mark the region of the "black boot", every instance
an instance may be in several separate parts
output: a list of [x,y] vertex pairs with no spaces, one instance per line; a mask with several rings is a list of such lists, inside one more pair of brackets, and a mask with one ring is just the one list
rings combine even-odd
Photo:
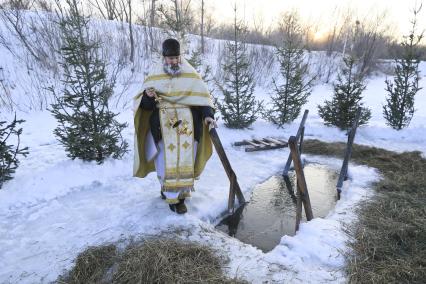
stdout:
[[187,212],[187,208],[184,202],[186,200],[184,199],[179,199],[179,203],[175,204],[176,212],[176,213],[181,214],[185,214]]
[[166,197],[163,192],[164,191],[160,191],[161,197],[164,201],[166,198]]
[[169,207],[171,211],[176,212],[176,205],[178,204],[169,204]]

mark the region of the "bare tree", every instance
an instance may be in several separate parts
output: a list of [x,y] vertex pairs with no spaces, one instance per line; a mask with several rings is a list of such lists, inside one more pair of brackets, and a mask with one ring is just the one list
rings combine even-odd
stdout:
[[128,24],[129,30],[130,50],[130,56],[129,58],[130,62],[134,63],[135,46],[134,35],[133,37],[132,17],[132,0],[120,0],[120,6],[125,16],[125,20]]
[[197,6],[193,12],[196,14],[192,17],[199,19],[199,27],[196,23],[189,27],[191,33],[198,34],[200,35],[200,54],[204,55],[206,52],[206,36],[210,35],[214,24],[212,13],[213,6],[208,6],[208,2],[204,0],[199,0],[199,6]]
[[137,18],[135,22],[141,26],[136,30],[142,31],[144,35],[145,40],[140,43],[143,47],[144,57],[150,57],[156,53],[158,45],[159,37],[159,32],[154,28],[158,26],[157,7],[158,0],[141,0],[140,5],[137,10],[138,12],[136,15]]
[[7,9],[24,10],[30,10],[33,6],[35,1],[33,0],[8,0],[4,1],[1,1],[4,3],[0,3],[1,6],[2,4],[2,10],[3,8]]
[[35,0],[36,9],[42,11],[51,12],[53,11],[52,2],[48,0]]
[[267,30],[265,27],[264,19],[263,15],[258,15],[254,16],[252,20],[253,27],[248,31],[247,36],[247,42],[258,44],[268,45],[272,45],[274,43],[273,42],[269,36],[270,34],[270,30]]
[[365,19],[357,25],[357,36],[354,42],[353,52],[356,57],[360,58],[360,72],[367,74],[375,67],[378,56],[378,51],[380,47],[384,48],[384,42],[386,42],[386,34],[388,26],[385,24],[385,22],[388,13],[384,12],[382,14],[378,15],[373,19],[370,17]]
[[3,67],[0,66],[0,109],[3,108],[5,108],[9,110],[9,111],[13,111],[13,107],[14,103],[9,89],[6,85],[4,71]]
[[201,0],[201,53],[204,54],[204,0]]
[[164,28],[168,30],[169,35],[178,39],[181,43],[185,49],[187,44],[187,40],[186,36],[191,30],[192,26],[194,22],[194,14],[190,6],[191,0],[169,0],[167,5],[161,4],[158,10],[161,16],[162,21],[161,23]]
[[206,13],[206,10],[204,13],[204,33],[206,36],[210,36],[212,31],[214,28],[216,23],[215,22],[213,18],[213,17],[212,13]]
[[[25,11],[32,7],[32,0],[11,0],[3,4],[0,4],[0,18],[6,28],[11,34],[15,35],[18,39],[24,46],[34,59],[40,62],[40,57],[36,53],[33,48],[30,41],[27,27],[26,22],[24,15]],[[15,54],[2,36],[2,42],[4,46]]]
[[154,44],[153,27],[155,26],[156,22],[155,23],[156,17],[155,19],[156,13],[156,4],[157,0],[151,0],[150,15],[149,33],[150,42],[151,50],[153,50]]
[[130,53],[129,57],[129,61],[133,63],[134,61],[135,47],[135,43],[133,34],[132,17],[132,0],[89,0],[89,4],[97,10],[104,19],[109,20],[117,20],[128,24],[129,31]]
[[89,4],[91,4],[100,14],[104,19],[109,20],[113,20],[122,19],[122,13],[121,8],[119,4],[119,0],[89,0]]
[[[19,87],[25,95],[26,99],[18,104],[13,103],[15,108],[22,109],[42,109],[46,107],[49,101],[49,95],[46,91],[46,86],[51,85],[52,79],[57,76],[58,64],[56,59],[55,52],[59,46],[58,28],[54,23],[55,13],[44,13],[52,10],[51,2],[47,2],[42,0],[26,1],[21,1],[14,0],[3,2],[0,6],[0,18],[6,34],[0,36],[0,44],[9,50],[15,59],[19,61],[25,67],[27,72],[20,81]],[[7,87],[9,78],[5,78],[3,84]],[[16,48],[13,42],[18,42],[21,48]],[[31,14],[27,11],[31,8]]]
[[150,15],[150,23],[151,27],[155,26],[155,20],[156,4],[157,0],[151,0]]

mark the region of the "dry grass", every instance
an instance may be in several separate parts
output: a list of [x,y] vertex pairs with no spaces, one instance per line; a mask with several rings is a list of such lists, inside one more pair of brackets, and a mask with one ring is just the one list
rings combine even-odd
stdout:
[[62,276],[58,279],[58,283],[80,284],[87,283],[103,283],[104,276],[110,267],[112,267],[114,263],[117,259],[117,248],[113,245],[105,245],[107,246],[94,247],[90,247],[86,250],[78,255],[75,266],[66,276]]
[[142,242],[134,243],[130,244],[122,253],[118,254],[114,246],[108,246],[96,248],[90,248],[81,254],[77,259],[76,264],[68,276],[59,278],[58,282],[63,283],[246,283],[236,279],[229,279],[224,276],[222,270],[222,266],[226,260],[218,258],[210,248],[193,243],[189,243],[168,239],[149,239]]
[[[381,149],[366,146],[354,145],[352,158],[354,162],[377,168],[383,174],[384,179],[374,186],[378,194],[373,200],[361,205],[358,211],[360,221],[350,229],[355,239],[350,244],[354,252],[348,256],[348,275],[351,283],[424,283],[426,276],[426,159],[422,158],[420,152],[408,152],[400,154]],[[327,143],[316,140],[305,140],[304,145],[304,152],[312,154],[338,156],[342,157],[345,150],[345,143]]]

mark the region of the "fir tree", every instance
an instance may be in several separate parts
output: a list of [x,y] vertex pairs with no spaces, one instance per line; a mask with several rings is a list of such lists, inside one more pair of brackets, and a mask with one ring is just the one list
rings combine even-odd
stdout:
[[212,73],[210,65],[204,64],[203,65],[202,58],[202,54],[200,50],[196,50],[192,51],[191,56],[188,60],[188,61],[201,76],[204,82],[208,84],[212,81]]
[[363,78],[356,69],[356,63],[354,57],[346,57],[342,60],[344,61],[344,66],[338,75],[337,82],[333,83],[334,95],[331,101],[326,100],[323,106],[318,105],[319,114],[323,119],[326,125],[333,125],[338,127],[343,130],[348,130],[352,125],[356,116],[357,110],[360,106],[361,110],[361,113],[359,121],[359,125],[366,124],[371,116],[371,112],[369,108],[363,106],[361,93],[362,94],[366,87]]
[[[15,172],[18,167],[19,163],[18,156],[22,156],[26,157],[28,153],[28,147],[20,148],[20,136],[22,133],[22,128],[18,128],[18,125],[25,121],[23,120],[17,120],[15,114],[14,120],[9,124],[5,121],[0,121],[0,190],[5,182],[12,179],[12,176]],[[16,135],[17,145],[8,144],[8,139],[12,137]]]
[[302,107],[307,101],[307,99],[311,92],[311,86],[314,78],[308,78],[308,64],[304,62],[304,54],[302,38],[302,30],[296,14],[289,13],[284,15],[281,27],[283,39],[282,47],[276,47],[276,51],[280,65],[280,70],[284,83],[280,85],[273,78],[273,84],[274,94],[271,96],[272,106],[265,115],[269,120],[280,127],[286,123],[291,122],[297,118],[300,113]]
[[214,89],[210,89],[211,84],[209,84],[213,81],[211,68],[210,65],[204,64],[204,68],[203,69],[202,59],[202,55],[201,51],[196,49],[192,51],[191,56],[188,60],[188,61],[201,76],[203,80],[209,87],[210,94],[214,92]]
[[202,73],[200,72],[201,70],[202,61],[201,58],[201,52],[197,50],[193,50],[191,54],[191,57],[187,60],[189,64],[195,68],[197,72]]
[[261,103],[255,100],[254,91],[255,85],[253,75],[250,69],[249,62],[247,56],[246,45],[241,39],[246,32],[246,28],[241,23],[237,23],[236,16],[236,8],[234,8],[235,15],[234,28],[234,40],[226,43],[227,53],[225,59],[225,63],[223,66],[224,76],[225,80],[223,84],[217,84],[219,89],[224,97],[222,101],[216,100],[216,104],[220,111],[224,120],[226,126],[232,128],[247,128],[256,120],[258,112],[261,110]]
[[414,10],[414,18],[412,22],[412,28],[409,35],[405,37],[405,38],[401,45],[403,53],[401,57],[395,59],[395,74],[392,83],[389,79],[385,81],[388,95],[386,99],[386,105],[383,106],[383,113],[388,125],[395,129],[399,130],[409,125],[415,111],[414,104],[415,100],[415,96],[420,89],[419,85],[420,75],[419,69],[420,55],[418,46],[423,38],[423,33],[416,35],[417,15],[421,9],[421,5],[420,8]]
[[64,87],[59,97],[52,88],[57,101],[51,105],[51,112],[60,124],[53,132],[64,146],[69,155],[72,159],[79,158],[86,161],[96,161],[101,164],[107,157],[120,158],[127,150],[128,145],[121,136],[121,131],[128,125],[119,123],[115,119],[116,115],[109,110],[108,99],[113,95],[114,81],[107,78],[106,64],[100,58],[100,41],[89,37],[89,18],[83,15],[76,0],[65,0],[69,10],[60,12],[60,27],[62,34],[62,45],[61,50]]

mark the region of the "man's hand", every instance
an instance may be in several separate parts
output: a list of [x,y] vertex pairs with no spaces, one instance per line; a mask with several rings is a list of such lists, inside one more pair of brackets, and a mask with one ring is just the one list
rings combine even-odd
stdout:
[[212,118],[210,117],[206,117],[204,120],[205,124],[207,125],[211,124],[214,128],[218,128],[217,127],[216,121]]
[[156,93],[154,88],[148,88],[147,90],[146,88],[146,93],[148,97],[152,97],[151,98],[156,96]]

